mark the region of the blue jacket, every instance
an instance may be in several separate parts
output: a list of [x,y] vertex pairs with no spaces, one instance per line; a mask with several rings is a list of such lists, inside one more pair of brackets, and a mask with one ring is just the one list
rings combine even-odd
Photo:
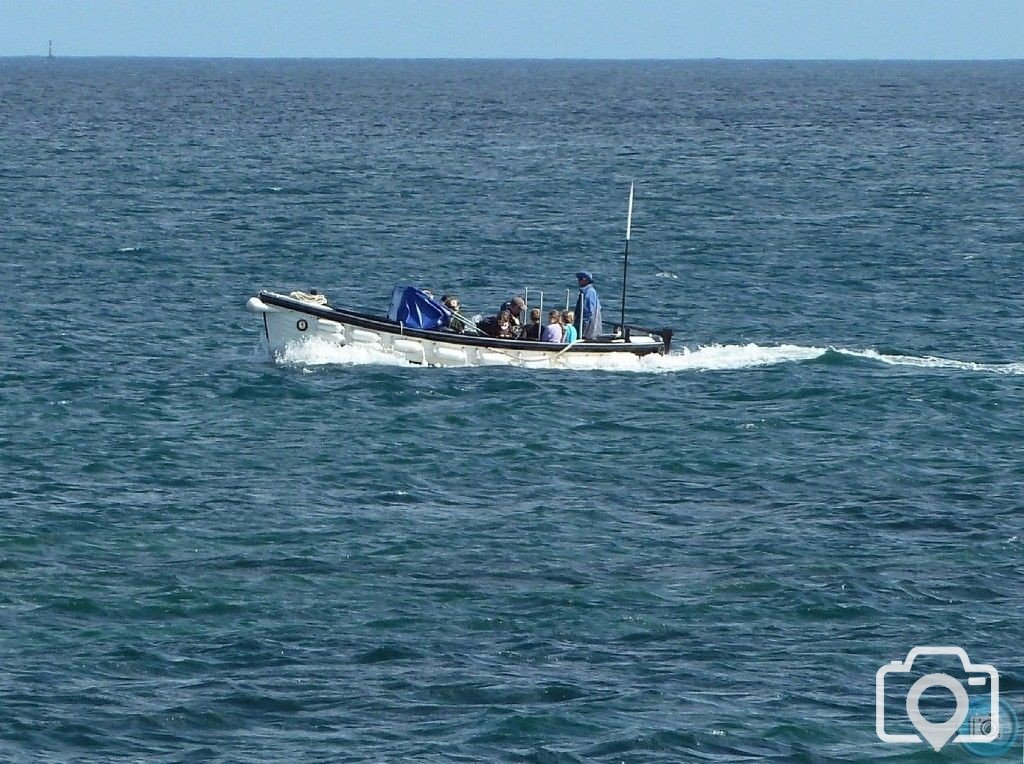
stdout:
[[600,301],[593,284],[589,284],[584,287],[581,287],[576,309],[577,323],[582,322],[581,338],[586,339],[594,339],[603,332]]

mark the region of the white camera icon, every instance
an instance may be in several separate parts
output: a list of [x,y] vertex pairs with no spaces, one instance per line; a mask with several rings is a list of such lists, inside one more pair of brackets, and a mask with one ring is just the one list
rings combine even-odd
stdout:
[[[999,674],[992,665],[972,663],[964,650],[959,647],[918,646],[911,649],[904,661],[893,661],[880,667],[876,674],[876,733],[880,740],[890,743],[916,743],[923,739],[937,751],[952,739],[953,743],[989,743],[999,738]],[[885,716],[885,679],[888,674],[909,674],[918,656],[957,656],[968,678],[967,683],[971,686],[988,686],[990,714],[983,725],[970,724],[970,733],[958,734],[967,716],[970,704],[967,692],[961,682],[947,674],[935,673],[922,676],[911,687],[907,695],[906,704],[907,717],[921,735],[886,733]],[[956,709],[946,722],[934,723],[923,717],[919,708],[920,696],[931,687],[943,687],[951,692],[956,702]]]

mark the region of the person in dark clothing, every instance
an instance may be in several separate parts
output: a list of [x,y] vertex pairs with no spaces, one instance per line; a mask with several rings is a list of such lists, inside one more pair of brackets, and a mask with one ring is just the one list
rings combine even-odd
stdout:
[[519,331],[518,327],[514,322],[512,315],[509,310],[503,310],[498,315],[497,320],[498,338],[511,339],[518,337]]
[[525,301],[521,296],[516,296],[504,303],[499,310],[499,315],[501,311],[508,311],[510,315],[512,323],[518,335],[522,325],[522,314],[526,307]]
[[477,328],[489,337],[498,337],[498,316],[488,316],[477,322]]
[[511,314],[508,310],[503,310],[496,316],[490,316],[481,321],[477,324],[478,328],[490,337],[497,338],[511,339],[519,337],[519,331],[517,326],[513,322]]
[[540,339],[541,329],[541,313],[539,308],[535,308],[530,311],[531,323],[524,327],[521,333],[521,338],[527,340],[532,340],[536,341]]

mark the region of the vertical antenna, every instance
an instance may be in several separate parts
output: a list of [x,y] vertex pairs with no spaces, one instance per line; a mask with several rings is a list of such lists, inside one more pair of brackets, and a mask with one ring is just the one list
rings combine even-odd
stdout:
[[627,273],[629,240],[631,236],[631,221],[633,208],[634,192],[634,183],[631,182],[629,197],[628,207],[624,257],[620,322],[620,332],[625,336],[625,316],[626,294]]

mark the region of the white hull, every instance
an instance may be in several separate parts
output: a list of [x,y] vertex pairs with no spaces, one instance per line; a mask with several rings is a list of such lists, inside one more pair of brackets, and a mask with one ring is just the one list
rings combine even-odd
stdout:
[[448,342],[442,332],[411,331],[369,316],[303,302],[277,294],[264,292],[248,301],[247,309],[262,316],[267,344],[272,353],[279,356],[292,346],[312,340],[388,353],[414,364],[447,367],[470,366],[514,366],[534,368],[597,368],[621,364],[624,355],[636,357],[665,351],[661,337],[635,332],[628,341],[617,339],[604,342],[585,342],[569,345],[503,340],[469,338],[465,335],[453,335]]

